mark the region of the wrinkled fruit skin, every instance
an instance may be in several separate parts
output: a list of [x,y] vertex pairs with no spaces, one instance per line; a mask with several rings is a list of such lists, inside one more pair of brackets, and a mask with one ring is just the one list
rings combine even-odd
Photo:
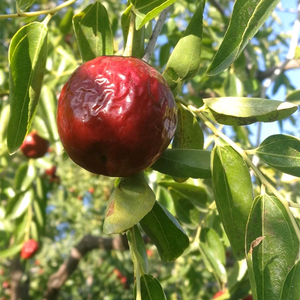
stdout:
[[23,246],[21,250],[21,256],[23,259],[27,259],[31,257],[38,251],[39,245],[37,241],[32,239],[27,241],[26,241]]
[[21,147],[20,148],[23,154],[28,158],[38,158],[42,157],[47,153],[49,145],[48,141],[41,137],[34,131],[29,134],[26,137]]
[[173,95],[170,89],[160,73],[146,63],[139,59],[131,57],[109,56],[102,56],[87,62],[80,66],[73,74],[63,88],[58,103],[57,122],[59,134],[63,145],[70,158],[76,163],[92,173],[115,177],[122,177],[132,175],[146,169],[154,163],[168,146],[174,134],[177,123],[177,110]]

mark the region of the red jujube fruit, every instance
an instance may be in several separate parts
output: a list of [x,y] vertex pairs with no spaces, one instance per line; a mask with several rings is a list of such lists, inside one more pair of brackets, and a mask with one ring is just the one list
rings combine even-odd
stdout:
[[39,245],[37,241],[32,239],[27,241],[23,244],[23,246],[21,250],[21,256],[23,259],[27,259],[31,257],[38,251]]
[[22,152],[26,157],[31,158],[38,158],[42,157],[47,153],[49,146],[49,142],[45,139],[40,136],[34,131],[33,131],[27,135],[23,143],[20,148]]
[[63,88],[58,102],[57,121],[58,129],[62,144],[70,158],[80,166],[93,173],[116,177],[122,177],[132,175],[146,169],[154,163],[168,146],[174,134],[177,123],[177,110],[173,95],[165,80],[159,72],[148,64],[138,58],[115,56],[102,56],[86,62],[77,68]]

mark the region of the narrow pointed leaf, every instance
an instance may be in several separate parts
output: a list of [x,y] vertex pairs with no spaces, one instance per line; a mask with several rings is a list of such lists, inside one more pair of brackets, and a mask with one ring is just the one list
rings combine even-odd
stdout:
[[288,275],[284,283],[280,300],[293,300],[298,298],[300,293],[300,262],[298,261],[293,267],[288,274]]
[[207,71],[207,75],[214,75],[226,69],[229,65],[235,61],[248,43],[257,32],[267,19],[280,1],[281,0],[255,0],[251,1],[245,0],[237,0],[235,2],[231,18],[230,23],[220,46],[212,62]]
[[167,262],[172,261],[179,257],[189,245],[189,240],[186,234],[183,230],[179,223],[163,206],[156,202],[152,210],[139,222],[145,232],[156,246],[161,257],[162,261]]
[[167,149],[163,154],[160,159],[151,166],[153,169],[162,173],[182,178],[186,177],[199,178],[211,178],[210,163],[210,156],[211,152],[206,150],[184,149]]
[[136,225],[152,208],[155,203],[155,195],[147,183],[143,173],[139,173],[132,176],[122,178],[113,192],[108,203],[103,228],[105,234],[121,233]]
[[98,0],[88,6],[81,12],[73,17],[73,24],[76,37],[78,43],[81,56],[84,62],[95,58],[102,55],[113,55],[113,40],[112,33],[109,21],[107,12],[104,6]]
[[9,50],[9,78],[10,100],[10,117],[8,126],[7,141],[7,146],[10,154],[16,152],[22,144],[25,137],[29,129],[35,113],[42,85],[45,69],[47,54],[47,28],[43,23],[33,22],[21,28],[12,38]]
[[300,177],[300,140],[292,136],[278,134],[270,136],[262,142],[255,152],[258,157],[264,162],[269,165],[285,173],[295,176]]
[[0,112],[0,125],[1,123],[0,130],[0,156],[2,156],[6,151],[7,153],[7,143],[6,141],[8,125],[10,110],[10,106],[8,105],[4,105],[6,106],[2,106]]
[[251,211],[247,227],[246,237],[247,257],[248,264],[251,268],[252,276],[250,276],[251,289],[257,291],[254,300],[280,300],[282,292],[283,285],[289,271],[294,265],[299,249],[299,242],[291,220],[285,206],[275,197],[265,194],[255,198]]
[[226,125],[236,125],[238,126],[251,124],[257,122],[274,122],[285,118],[291,115],[298,109],[297,106],[291,103],[265,99],[255,98],[233,97],[222,97],[220,98],[208,98],[203,100],[214,117],[217,122]]
[[202,35],[202,31],[203,13],[205,1],[203,0],[198,6],[194,14],[182,36],[176,45],[170,56],[163,74],[164,77],[173,91],[176,90],[177,86],[181,84],[183,81],[191,79],[196,75],[199,69],[201,60]]
[[[162,287],[157,279],[153,278],[153,276],[146,274],[144,274],[141,278],[141,299],[146,300],[155,300],[153,299],[162,300],[166,300],[166,297]],[[136,295],[135,298],[136,300]]]
[[134,10],[133,10],[136,16],[136,20],[135,24],[137,29],[139,29],[143,26],[148,22],[153,19],[158,15],[159,15],[161,11],[173,4],[176,0],[131,0],[131,1],[134,6]]
[[216,205],[223,225],[231,245],[235,257],[239,260],[245,258],[245,249],[244,245],[246,225],[253,199],[252,186],[251,180],[248,168],[242,157],[228,145],[216,145],[212,154],[212,179]]
[[16,0],[16,2],[18,9],[21,9],[19,10],[23,11],[30,7],[36,0]]

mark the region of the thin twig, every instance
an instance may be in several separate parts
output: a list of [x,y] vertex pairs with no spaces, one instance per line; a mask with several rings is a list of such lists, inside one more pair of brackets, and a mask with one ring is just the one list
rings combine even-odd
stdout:
[[69,0],[64,3],[52,9],[39,11],[31,12],[20,12],[16,14],[8,14],[0,15],[0,19],[14,18],[23,17],[37,16],[41,15],[46,14],[54,15],[55,13],[65,7],[70,5],[76,1],[78,0]]
[[154,51],[154,50],[156,43],[158,37],[166,20],[166,19],[171,7],[169,5],[167,8],[162,11],[157,21],[154,29],[147,45],[144,55],[142,59],[147,62],[149,62],[151,56]]

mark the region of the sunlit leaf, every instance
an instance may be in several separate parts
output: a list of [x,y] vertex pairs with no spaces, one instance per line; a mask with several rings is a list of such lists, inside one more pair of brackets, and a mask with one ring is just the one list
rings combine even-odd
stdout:
[[300,177],[300,140],[292,136],[279,134],[277,135],[272,135],[265,139],[255,151],[256,155],[264,162],[269,165],[285,173],[299,177]]
[[146,181],[143,173],[139,173],[135,175],[121,178],[117,186],[113,192],[108,203],[103,226],[103,230],[105,234],[121,233],[137,224],[152,208],[155,203],[155,195]]
[[214,75],[226,69],[240,54],[248,43],[257,32],[270,15],[280,1],[281,0],[255,0],[251,1],[245,0],[236,0],[234,6],[230,22],[222,42],[212,62],[207,71],[207,75]]
[[250,280],[252,292],[254,292],[254,300],[269,299],[280,299],[284,282],[288,273],[294,264],[299,250],[299,241],[295,232],[291,218],[293,216],[287,212],[287,208],[275,197],[265,194],[255,198],[250,214],[249,220],[247,224],[246,240],[247,254],[247,261],[250,272]]
[[33,22],[22,27],[12,38],[9,50],[9,65],[10,113],[10,117],[8,126],[7,143],[9,153],[12,154],[17,151],[22,144],[25,137],[30,127],[32,121],[35,114],[42,85],[46,63],[47,51],[47,28],[43,23]]
[[84,62],[95,58],[102,55],[113,55],[113,40],[112,33],[109,21],[107,12],[104,6],[98,0],[88,6],[81,12],[77,14],[73,17],[73,24],[76,37],[78,43],[81,56]]
[[214,117],[217,122],[226,125],[238,125],[238,126],[251,124],[257,122],[274,122],[285,118],[291,115],[297,110],[297,106],[291,103],[265,99],[255,98],[231,97],[222,97],[220,98],[208,98],[203,100]]

